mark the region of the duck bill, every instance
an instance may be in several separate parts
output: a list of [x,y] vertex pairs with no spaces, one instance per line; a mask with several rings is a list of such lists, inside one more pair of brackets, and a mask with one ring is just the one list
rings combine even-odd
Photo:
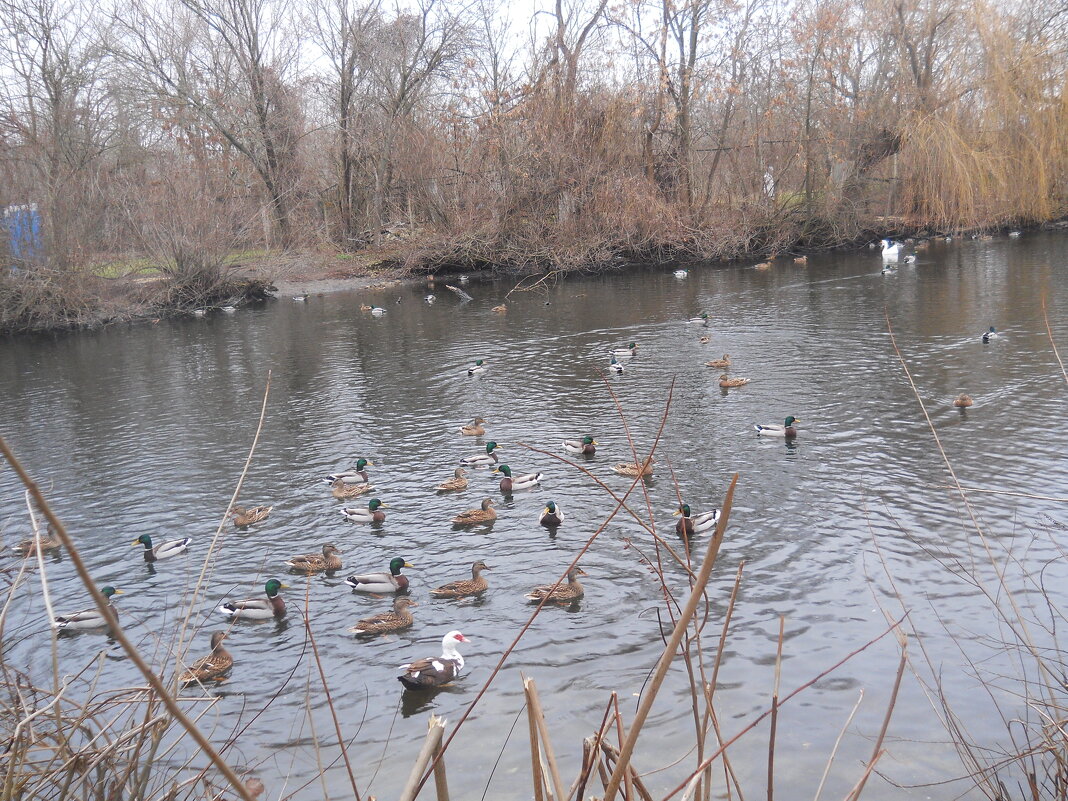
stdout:
[[112,595],[116,595],[125,594],[123,590],[115,589]]
[[131,543],[131,547],[135,547],[141,545],[142,543],[138,540],[136,540]]
[[403,564],[403,567],[408,568],[415,568],[415,566],[408,562],[406,560]]

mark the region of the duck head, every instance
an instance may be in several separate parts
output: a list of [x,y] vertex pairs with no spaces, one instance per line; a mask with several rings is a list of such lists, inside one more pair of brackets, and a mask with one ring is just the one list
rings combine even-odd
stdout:
[[389,566],[391,574],[395,576],[399,574],[402,568],[413,568],[414,566],[401,557],[395,557],[390,561]]
[[288,587],[276,579],[271,579],[266,582],[264,586],[267,597],[272,598],[276,597],[281,589]]
[[510,478],[512,477],[512,472],[510,468],[507,464],[502,464],[496,468],[493,472],[495,474],[500,473]]

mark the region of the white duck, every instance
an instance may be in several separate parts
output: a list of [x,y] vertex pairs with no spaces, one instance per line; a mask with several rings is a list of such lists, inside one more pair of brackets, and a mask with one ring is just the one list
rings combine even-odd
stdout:
[[434,688],[447,684],[459,676],[466,663],[458,650],[458,643],[469,641],[459,630],[448,631],[442,639],[442,656],[421,659],[400,667],[406,672],[397,678],[405,688],[415,690]]

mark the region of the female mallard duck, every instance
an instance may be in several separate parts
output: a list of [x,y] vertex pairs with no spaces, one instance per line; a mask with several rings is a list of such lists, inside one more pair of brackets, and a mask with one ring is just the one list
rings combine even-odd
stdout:
[[611,371],[617,374],[622,374],[625,368],[622,364],[618,362],[615,355],[612,354],[609,367]]
[[288,586],[275,579],[271,579],[265,583],[264,587],[266,598],[254,598],[239,600],[225,600],[216,610],[231,619],[262,620],[284,617],[286,610],[285,600],[279,595],[279,590]]
[[406,672],[397,678],[406,688],[413,690],[427,689],[447,684],[460,675],[465,663],[458,650],[458,643],[470,641],[459,631],[455,630],[447,633],[442,640],[442,654],[438,657],[424,658],[400,667]]
[[341,479],[337,479],[330,485],[332,497],[342,500],[346,500],[354,498],[372,491],[375,489],[374,485],[364,483],[354,484],[347,484]]
[[770,261],[766,261],[754,265],[754,269],[761,271],[765,271],[770,269],[772,267],[772,263]]
[[583,597],[584,589],[577,579],[578,575],[587,575],[579,566],[573,566],[567,573],[568,584],[538,586],[524,597],[533,601],[541,602],[544,598],[549,602],[569,603]]
[[971,407],[974,401],[973,401],[972,397],[966,394],[960,394],[954,399],[953,403],[954,407],[963,408]]
[[731,378],[726,374],[722,374],[719,378],[719,386],[722,388],[730,388],[739,387],[749,383],[752,379],[748,378]]
[[273,508],[272,506],[258,506],[247,509],[240,506],[235,506],[231,513],[235,527],[246,527],[259,522],[267,518]]
[[563,445],[564,450],[571,453],[577,453],[585,455],[592,455],[596,453],[596,447],[598,443],[590,436],[585,436],[580,440],[564,440]]
[[492,472],[495,474],[499,473],[505,475],[500,481],[500,489],[502,493],[509,494],[517,490],[529,489],[537,485],[543,477],[542,473],[534,473],[513,477],[510,467],[506,464],[502,464]]
[[793,262],[796,264],[807,264],[807,255],[801,255],[793,258]]
[[539,523],[544,526],[551,527],[560,525],[563,521],[563,515],[562,511],[552,500],[548,501],[539,518]]
[[704,365],[711,367],[723,369],[731,367],[731,361],[728,354],[724,354],[721,359],[707,361]]
[[792,415],[785,418],[784,424],[780,425],[776,424],[765,425],[759,424],[753,424],[758,435],[792,438],[797,436],[798,432],[795,424],[801,421]]
[[497,519],[497,513],[492,507],[495,503],[489,498],[485,498],[481,504],[480,509],[474,509],[463,512],[452,519],[452,523],[456,525],[473,525],[478,524],[491,523]]
[[472,578],[450,582],[430,591],[431,597],[444,598],[458,598],[483,593],[488,589],[488,582],[481,574],[483,570],[491,569],[480,559],[472,564]]
[[165,542],[153,547],[150,535],[143,534],[131,544],[135,547],[140,544],[144,546],[144,561],[150,563],[186,552],[192,538],[187,537]]
[[479,373],[483,373],[486,369],[485,363],[483,359],[477,359],[475,364],[467,369],[467,373],[470,377]]
[[483,436],[486,432],[483,424],[488,421],[479,416],[474,418],[471,423],[463,426],[459,430],[462,435],[476,436]]
[[210,654],[197,660],[179,677],[179,682],[186,685],[196,683],[221,680],[232,667],[234,661],[232,655],[223,647],[222,643],[226,636],[226,632],[222,631],[212,632],[211,641],[212,650]]
[[361,304],[359,308],[360,308],[361,311],[365,312],[369,312],[374,308],[370,305],[366,304]]
[[505,314],[507,311],[507,305],[503,303],[499,305],[492,308],[491,311],[498,314]]
[[343,565],[340,555],[340,551],[332,544],[323,544],[321,553],[311,553],[296,556],[286,560],[285,564],[294,570],[309,573],[321,571],[335,571],[341,569]]
[[682,504],[672,515],[681,517],[676,525],[676,533],[681,536],[690,536],[696,533],[702,533],[714,528],[720,518],[720,510],[716,509],[709,512],[693,515],[688,504]]
[[43,554],[43,552],[57,549],[62,547],[62,543],[49,524],[47,534],[40,536],[39,541],[37,537],[24,540],[12,547],[17,552],[26,557],[35,557],[38,552],[38,547]]
[[368,523],[379,523],[384,521],[386,516],[382,509],[388,507],[379,498],[373,498],[368,503],[367,508],[351,507],[344,508],[339,511],[343,517],[353,522]]
[[645,463],[641,464],[626,462],[628,463],[618,463],[611,469],[618,474],[630,477],[649,476],[653,475],[653,468],[654,460],[650,457]]
[[498,463],[498,457],[494,451],[501,447],[494,441],[488,441],[485,447],[485,453],[467,457],[461,459],[460,463],[466,466],[475,467],[486,467]]
[[373,463],[361,457],[357,462],[354,469],[329,475],[324,478],[325,482],[332,485],[334,482],[339,480],[346,484],[354,484],[369,483],[369,478],[365,468],[368,466],[374,466]]
[[403,567],[412,568],[413,566],[401,557],[394,557],[389,564],[389,572],[380,572],[349,576],[345,582],[355,591],[383,594],[392,593],[407,590],[409,586],[409,579],[400,573]]
[[613,349],[608,352],[614,357],[627,358],[634,356],[636,352],[637,346],[635,342],[630,342],[625,348]]
[[[55,616],[52,624],[56,629],[85,630],[105,627],[109,625],[108,621],[98,608],[95,607],[68,614]],[[112,596],[124,593],[109,585],[102,588],[101,593],[108,601],[108,605],[117,617],[119,611],[112,604]]]
[[409,609],[419,605],[407,596],[394,599],[392,611],[380,613],[360,620],[347,631],[358,636],[368,636],[404,630],[414,624],[414,618]]
[[457,467],[454,471],[454,477],[438,485],[435,489],[439,492],[457,491],[466,489],[469,483],[467,478],[465,477],[466,473],[462,467]]
[[988,330],[982,334],[981,339],[982,343],[987,343],[994,339],[998,339],[1000,336],[995,327],[991,325]]

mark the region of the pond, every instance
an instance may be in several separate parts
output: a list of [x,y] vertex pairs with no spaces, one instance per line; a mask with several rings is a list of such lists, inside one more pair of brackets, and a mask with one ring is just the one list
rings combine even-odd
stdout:
[[[437,281],[430,304],[423,284],[341,292],[135,327],[2,342],[0,349],[0,430],[55,506],[97,581],[124,590],[117,602],[126,632],[162,666],[252,443],[270,373],[265,419],[240,497],[246,505],[273,504],[269,519],[239,531],[228,525],[194,608],[191,657],[207,652],[210,632],[228,625],[213,609],[226,597],[259,596],[267,578],[283,579],[290,612],[284,621],[235,624],[227,641],[236,665],[202,724],[217,743],[247,725],[227,757],[263,778],[270,798],[312,799],[352,795],[300,613],[306,609],[362,795],[395,798],[425,735],[430,712],[456,722],[533,611],[523,594],[556,578],[616,506],[611,496],[566,457],[621,494],[631,485],[610,468],[633,457],[615,397],[638,449],[648,453],[663,422],[654,475],[628,499],[675,548],[676,493],[698,513],[719,506],[733,474],[739,477],[727,535],[709,586],[711,616],[703,643],[710,662],[740,562],[745,570],[716,690],[720,725],[729,737],[770,706],[780,616],[785,616],[781,695],[810,680],[885,631],[903,607],[891,597],[891,575],[952,698],[965,705],[978,686],[961,653],[998,626],[986,597],[952,572],[959,562],[992,576],[888,335],[887,320],[962,485],[1029,495],[970,495],[995,550],[1013,548],[1047,568],[1046,589],[1064,603],[1064,560],[1043,531],[1064,522],[1068,395],[1041,313],[1044,298],[1055,342],[1068,352],[1067,237],[1051,232],[1020,237],[933,243],[893,273],[883,275],[880,252],[812,255],[806,264],[698,265],[679,278],[670,268],[636,268],[560,280],[507,296],[507,314],[494,313],[515,281],[472,278],[466,303]],[[529,799],[529,756],[520,673],[536,680],[566,784],[578,773],[582,738],[596,731],[613,690],[628,722],[662,647],[663,598],[644,559],[654,554],[651,534],[622,513],[613,518],[582,559],[586,595],[579,604],[543,609],[448,750],[449,782],[455,798]],[[884,716],[901,652],[891,635],[870,646],[782,707],[774,762],[781,786],[809,798],[861,689],[864,700],[845,734],[824,793],[841,798],[860,777]],[[905,675],[880,770],[900,786],[940,781],[963,772],[918,681]],[[686,672],[676,664],[657,699],[634,758],[655,796],[675,787],[692,765],[693,722]],[[390,599],[350,592],[347,575],[384,568],[395,555],[408,560],[416,625],[406,631],[364,642],[346,632],[357,619],[389,609]],[[50,684],[50,660],[37,658],[48,632],[35,571],[13,600],[4,631],[5,659]],[[441,636],[452,628],[467,635],[465,676],[437,695],[407,695],[396,679],[400,664],[439,653]],[[363,457],[388,517],[378,526],[348,522],[336,501],[321,478]],[[516,473],[544,472],[540,487],[503,496],[491,471],[470,469],[468,490],[440,495],[433,489],[490,439]],[[84,633],[57,642],[61,671],[77,671],[105,648],[104,684],[141,685],[144,681],[104,634]],[[732,764],[748,794],[765,792],[768,731],[765,723],[731,748]],[[29,535],[22,487],[7,465],[0,472],[0,521],[6,546]],[[45,560],[53,601],[59,612],[89,605],[69,558],[59,552]],[[284,561],[330,542],[342,551],[343,570],[308,578],[287,572]],[[427,590],[466,576],[477,558],[488,563],[489,591],[476,600],[433,599]],[[873,776],[865,798],[956,798],[961,784],[906,789]],[[130,543],[146,532],[157,542],[191,536],[189,553],[148,566]],[[449,520],[489,496],[500,514],[492,528],[455,529]],[[749,385],[724,391],[706,362],[727,353]],[[797,440],[757,437],[753,423],[781,423],[788,414],[801,418]],[[995,712],[976,701],[968,725],[998,734],[1004,729]],[[608,351],[634,341],[639,348],[621,375],[608,372]],[[561,442],[590,434],[599,444],[590,460],[564,453]],[[556,532],[538,525],[548,499],[567,515]],[[485,437],[462,436],[457,429],[477,415],[487,419]],[[668,584],[685,599],[686,574],[666,560]],[[21,561],[8,550],[0,565],[12,577]],[[967,411],[951,405],[961,391],[975,398]],[[979,335],[992,324],[1003,336],[985,345]],[[382,306],[381,317],[360,310],[361,303]],[[686,323],[704,310],[709,325]],[[469,377],[476,358],[488,369]]]

